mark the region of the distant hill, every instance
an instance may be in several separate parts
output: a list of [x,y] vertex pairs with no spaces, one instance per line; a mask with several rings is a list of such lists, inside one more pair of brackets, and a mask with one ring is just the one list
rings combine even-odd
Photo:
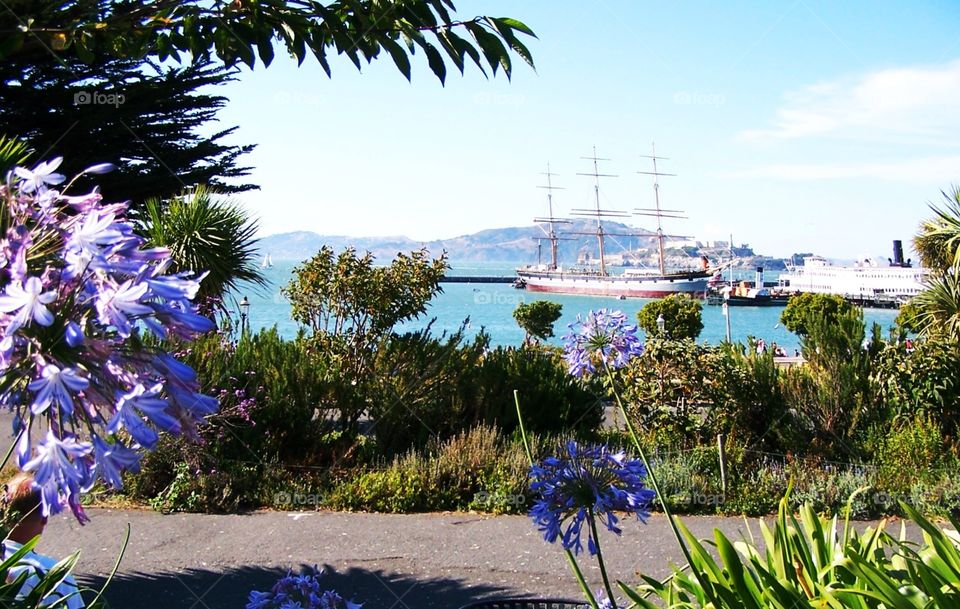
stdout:
[[[425,247],[435,256],[446,250],[451,261],[467,262],[535,263],[538,259],[538,239],[541,260],[549,261],[550,244],[544,233],[536,226],[526,226],[483,230],[473,234],[426,242],[415,241],[403,236],[371,237],[356,237],[325,235],[304,231],[270,235],[259,240],[258,248],[262,254],[269,252],[274,261],[303,261],[314,255],[325,244],[338,252],[351,245],[361,252],[369,251],[381,261],[391,260],[398,252],[407,252]],[[645,235],[641,229],[614,222],[606,222],[606,255],[616,257],[626,252],[643,251],[632,257],[645,265],[656,266],[656,243],[654,237]],[[582,256],[595,261],[599,254],[595,235],[597,226],[589,220],[579,219],[562,226],[563,240],[559,244],[560,263],[569,266],[575,264]],[[667,250],[668,266],[684,267],[695,264],[700,252],[704,251],[715,261],[728,259],[727,250],[700,250],[695,247]],[[757,255],[748,247],[739,247],[734,250],[738,258],[738,268],[753,268],[759,265],[771,270],[784,268],[783,260]]]
[[[272,235],[259,239],[258,248],[261,253],[269,252],[273,260],[302,261],[312,256],[325,244],[339,251],[350,245],[361,251],[370,251],[378,258],[391,259],[400,251],[406,252],[425,247],[435,256],[446,250],[450,259],[460,261],[512,262],[533,262],[537,261],[538,237],[541,237],[543,259],[549,258],[549,242],[537,226],[526,226],[483,230],[473,234],[426,242],[418,242],[402,236],[376,237],[355,237],[324,235],[303,231]],[[570,235],[569,240],[561,241],[559,247],[560,259],[572,264],[583,251],[591,257],[597,256],[597,241],[593,235],[597,227],[588,220],[577,220],[564,227],[564,233],[591,233],[586,235]],[[604,225],[607,232],[612,234],[607,241],[608,253],[616,253],[628,249],[647,247],[652,243],[652,238],[621,236],[627,233],[637,233],[641,230],[621,224],[611,222]]]

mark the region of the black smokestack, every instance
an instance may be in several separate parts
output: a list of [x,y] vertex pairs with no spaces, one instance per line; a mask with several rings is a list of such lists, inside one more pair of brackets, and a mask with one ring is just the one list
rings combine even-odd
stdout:
[[902,244],[902,240],[893,240],[893,259],[892,266],[899,267],[904,267],[904,257]]

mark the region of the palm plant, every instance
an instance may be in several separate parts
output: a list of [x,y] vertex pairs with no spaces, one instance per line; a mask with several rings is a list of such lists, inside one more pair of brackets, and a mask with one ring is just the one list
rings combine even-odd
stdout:
[[934,271],[926,283],[926,289],[911,300],[915,313],[911,323],[918,328],[921,334],[941,333],[960,341],[960,186],[954,186],[950,193],[944,192],[945,204],[943,208],[931,205],[934,216],[921,224],[920,231],[914,239],[914,245],[923,263]]
[[960,186],[954,186],[950,193],[942,192],[946,202],[944,208],[940,208],[932,204],[930,206],[935,215],[921,223],[920,230],[914,240],[914,245],[925,266],[944,272],[960,265]]
[[925,285],[926,289],[911,300],[916,312],[912,324],[921,330],[923,334],[939,333],[960,341],[960,274],[955,270],[950,270],[941,274],[937,274],[928,279]]
[[0,135],[0,179],[4,178],[8,172],[16,166],[24,164],[33,152],[25,142],[12,137]]
[[202,186],[197,186],[178,197],[167,201],[156,199],[147,200],[138,219],[139,230],[152,246],[170,248],[176,271],[208,272],[201,285],[197,300],[210,310],[223,309],[224,299],[243,282],[261,286],[268,284],[255,261],[257,224],[239,204],[231,200],[220,198],[216,192]]

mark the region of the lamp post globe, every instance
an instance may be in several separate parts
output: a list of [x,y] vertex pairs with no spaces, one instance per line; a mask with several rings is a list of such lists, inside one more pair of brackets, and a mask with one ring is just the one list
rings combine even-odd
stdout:
[[248,298],[245,295],[239,304],[240,311],[241,325],[241,333],[245,332],[247,328],[247,322],[250,305]]

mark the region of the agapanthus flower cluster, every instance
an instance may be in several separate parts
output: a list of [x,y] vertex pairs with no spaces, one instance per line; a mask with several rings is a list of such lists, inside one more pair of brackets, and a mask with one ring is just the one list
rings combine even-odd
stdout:
[[595,373],[598,367],[606,366],[612,369],[624,367],[632,358],[641,354],[644,346],[637,336],[637,326],[628,323],[626,315],[620,311],[600,310],[590,311],[585,320],[578,315],[576,322],[569,324],[570,333],[564,336],[564,358],[568,365],[569,373],[575,376],[582,376]]
[[539,465],[532,465],[530,471],[531,489],[537,499],[529,514],[548,542],[553,543],[559,538],[564,548],[578,554],[582,549],[582,528],[587,524],[588,550],[592,556],[597,553],[597,544],[592,531],[597,519],[617,536],[621,534],[617,512],[635,514],[642,522],[649,516],[648,508],[656,496],[653,491],[645,487],[646,469],[640,460],[628,459],[624,452],[613,453],[606,445],[581,445],[572,440],[565,444],[561,456],[547,458]]
[[315,567],[297,575],[291,572],[278,580],[268,592],[251,591],[246,609],[360,609],[362,605],[345,600],[336,592],[332,590],[321,591],[319,580],[322,573]]
[[[169,273],[171,259],[168,249],[148,248],[124,217],[127,207],[121,203],[105,204],[96,189],[79,197],[66,194],[73,181],[58,189],[66,177],[55,172],[62,160],[58,158],[29,169],[17,166],[0,185],[0,404],[13,411],[18,465],[32,474],[42,493],[45,516],[69,505],[81,523],[86,520],[79,497],[98,480],[119,488],[123,470],[136,470],[143,451],[155,447],[159,431],[195,435],[197,423],[218,409],[217,399],[200,393],[195,371],[167,353],[144,346],[144,334],[187,339],[215,328],[212,321],[198,314],[191,302],[203,276]],[[98,174],[112,169],[110,165],[95,165],[81,174]]]

